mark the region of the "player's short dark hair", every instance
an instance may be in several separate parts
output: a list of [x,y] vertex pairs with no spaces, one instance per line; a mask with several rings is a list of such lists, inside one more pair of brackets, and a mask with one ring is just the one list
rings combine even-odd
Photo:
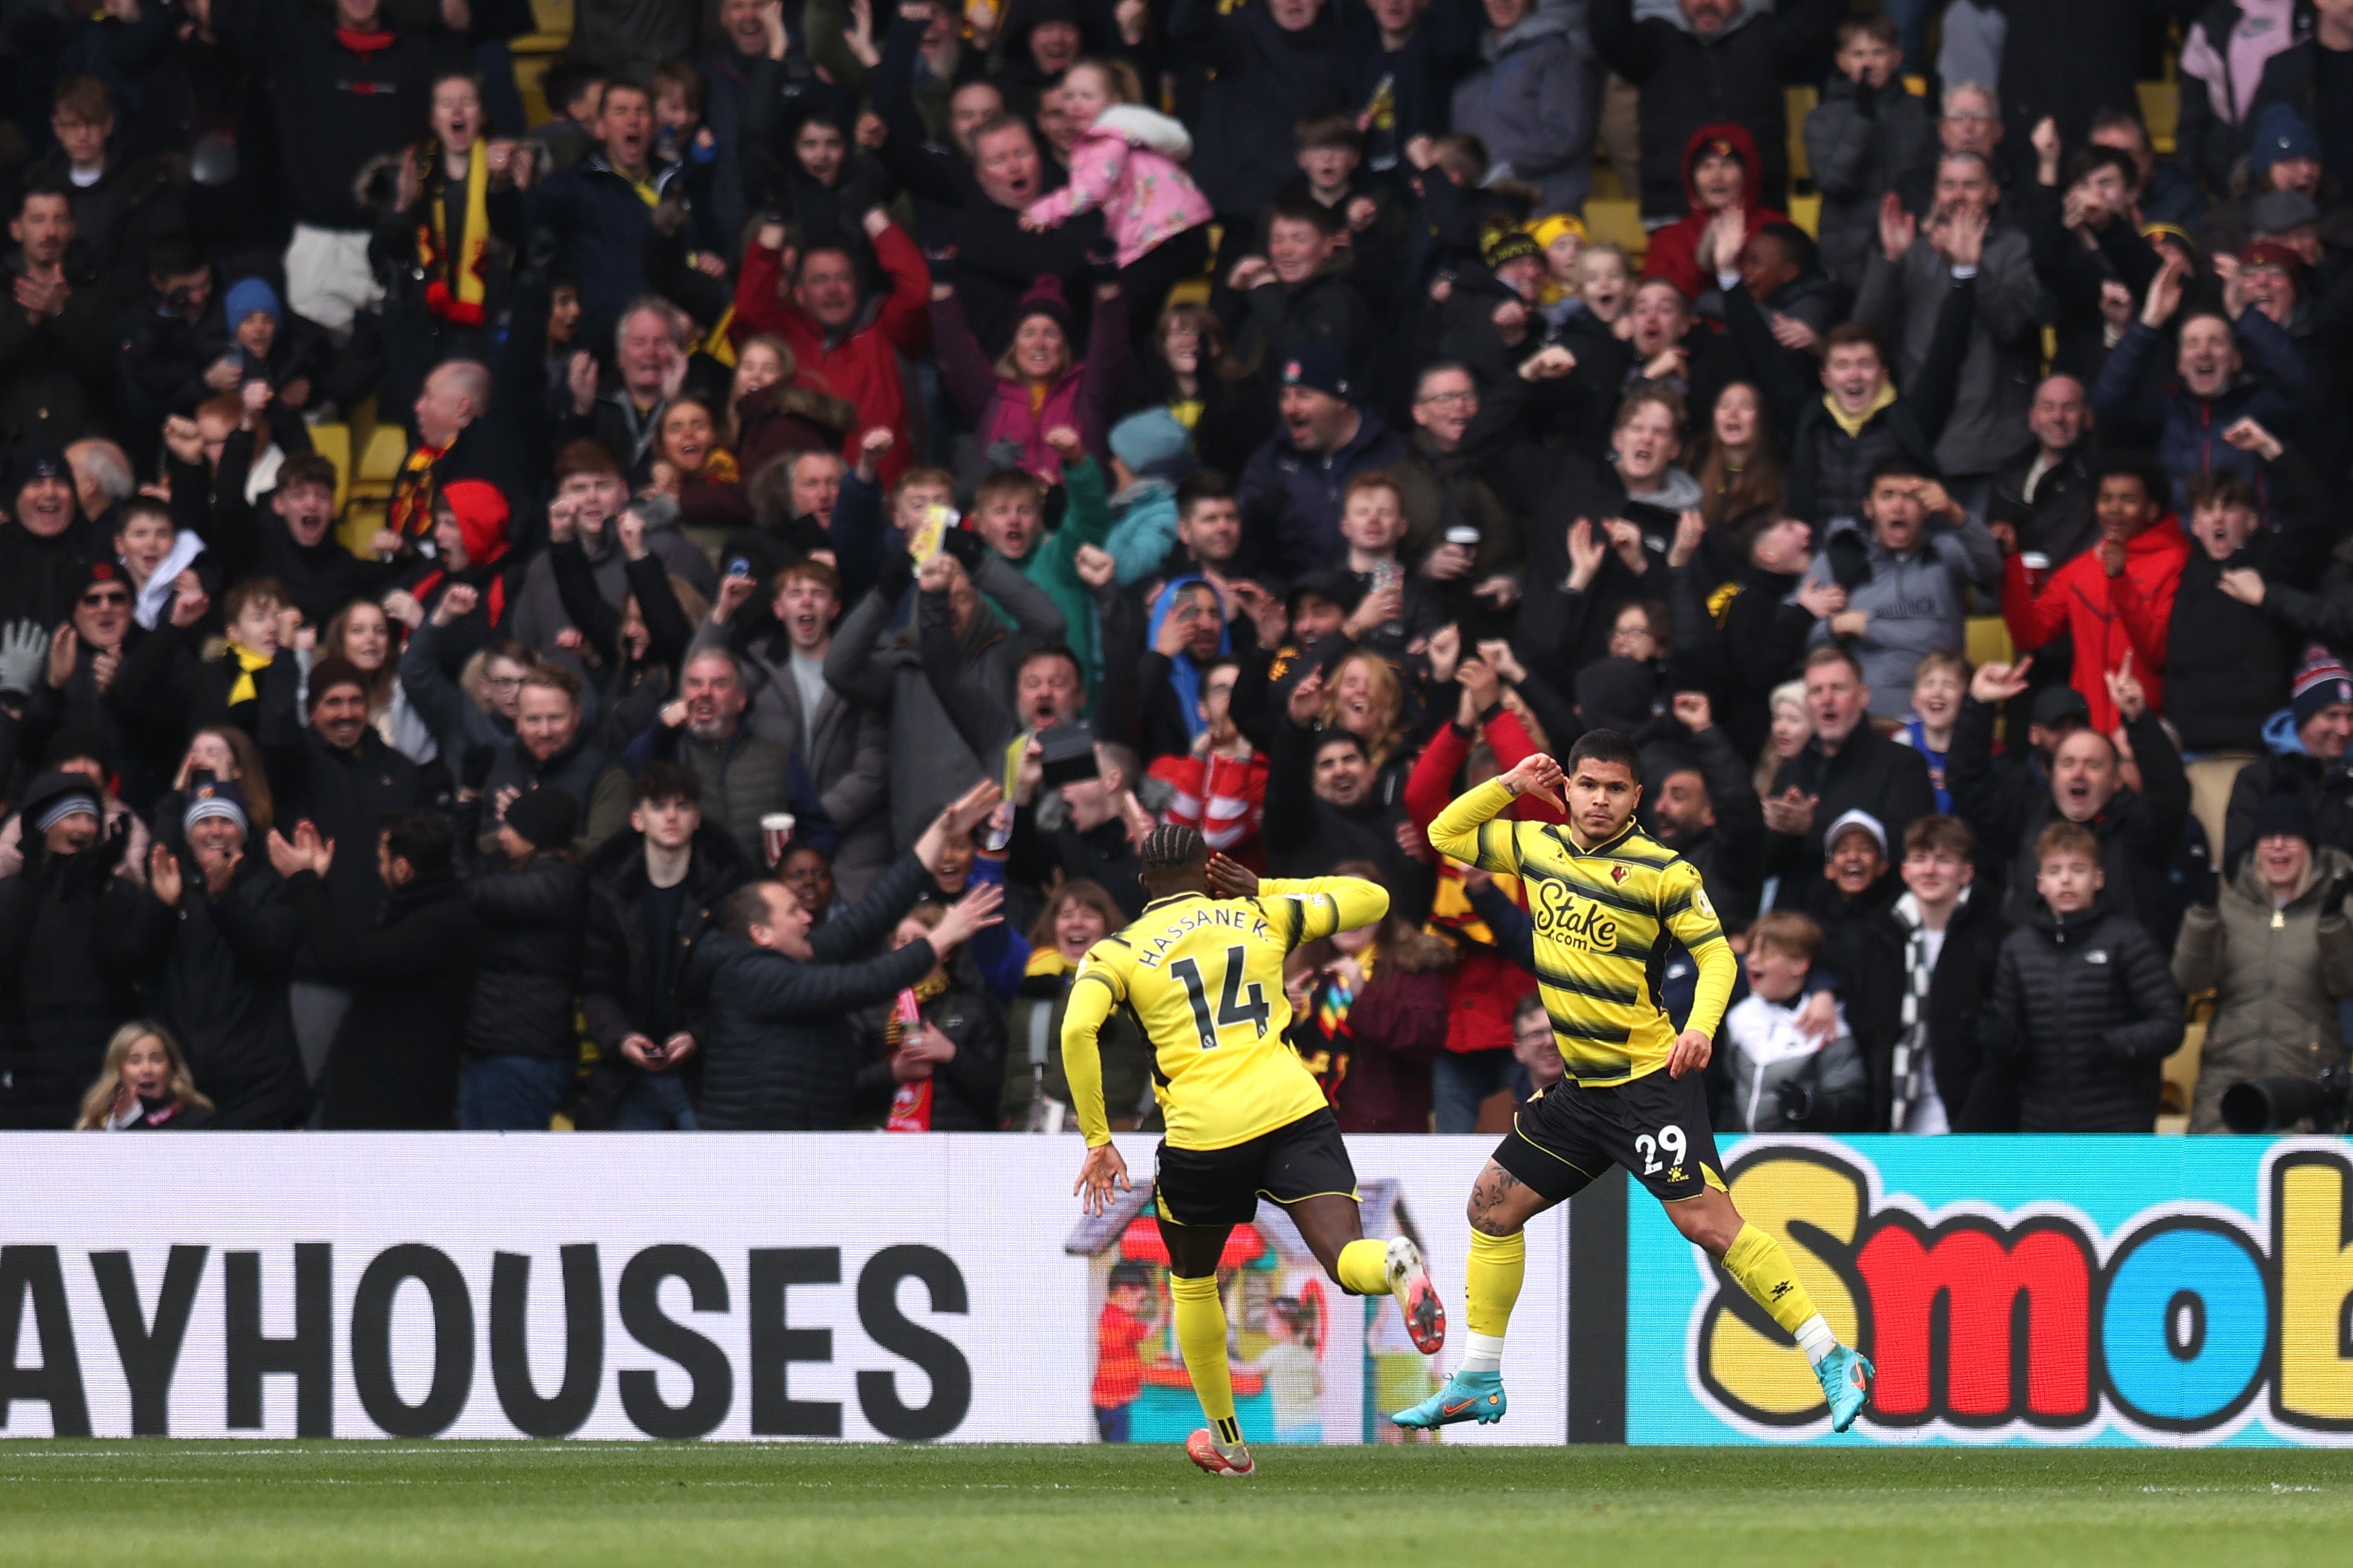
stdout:
[[1209,852],[1205,837],[1197,828],[1178,824],[1162,824],[1153,828],[1145,837],[1138,851],[1139,861],[1145,867],[1180,867],[1206,863]]
[[378,829],[389,857],[407,862],[417,878],[426,879],[448,875],[453,868],[455,840],[450,818],[439,812],[419,808],[407,808],[384,813],[378,819]]
[[1622,766],[1639,783],[1642,775],[1641,752],[1630,740],[1617,731],[1609,730],[1592,730],[1580,736],[1572,747],[1566,761],[1565,771],[1572,776],[1581,764],[1588,762]]
[[2148,501],[2163,509],[2172,494],[2170,475],[2153,456],[2145,452],[2127,450],[2112,450],[2104,455],[2094,466],[2093,476],[2094,497],[2100,485],[2112,477],[2129,477],[2140,482]]
[[700,774],[692,768],[673,763],[656,762],[648,765],[633,784],[631,797],[633,805],[678,802],[699,806],[701,798]]

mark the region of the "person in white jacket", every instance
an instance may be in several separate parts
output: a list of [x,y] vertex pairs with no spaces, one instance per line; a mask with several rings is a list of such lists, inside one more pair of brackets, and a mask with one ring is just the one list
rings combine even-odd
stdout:
[[1826,1042],[1799,1027],[1799,1012],[1811,968],[1822,951],[1823,933],[1812,918],[1787,910],[1762,915],[1750,929],[1745,968],[1749,994],[1728,1009],[1722,1026],[1721,1063],[1730,1089],[1716,1121],[1717,1131],[1748,1132],[1835,1131],[1860,1129],[1866,1110],[1869,1088],[1865,1064],[1841,1005],[1833,1036]]

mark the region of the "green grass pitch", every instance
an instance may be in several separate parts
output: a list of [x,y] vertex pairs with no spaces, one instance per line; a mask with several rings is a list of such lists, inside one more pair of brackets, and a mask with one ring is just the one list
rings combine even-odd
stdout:
[[1241,1483],[1199,1476],[1173,1447],[306,1444],[88,1441],[0,1443],[0,1560],[14,1564],[606,1563],[703,1563],[1145,1564],[1149,1568],[1223,1568],[1229,1564],[1595,1563],[1615,1568],[1860,1564],[2125,1564],[2245,1568],[2345,1560],[2353,1533],[2353,1456],[2313,1452],[1374,1448],[1260,1451],[1261,1474]]

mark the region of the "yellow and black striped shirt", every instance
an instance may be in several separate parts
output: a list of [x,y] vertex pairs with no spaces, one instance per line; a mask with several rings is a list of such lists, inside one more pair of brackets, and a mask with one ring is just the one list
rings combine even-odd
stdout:
[[1568,1075],[1585,1088],[1614,1087],[1663,1068],[1678,1035],[1658,998],[1669,939],[1682,942],[1698,965],[1699,978],[1689,1027],[1714,1035],[1731,994],[1737,966],[1695,868],[1630,826],[1619,837],[1581,851],[1566,826],[1494,820],[1515,799],[1508,785],[1495,779],[1453,801],[1433,822],[1428,837],[1440,852],[1494,873],[1518,875],[1526,882],[1539,985]]
[[1284,1039],[1292,1016],[1282,984],[1284,960],[1303,942],[1380,921],[1389,909],[1387,889],[1358,879],[1332,877],[1303,879],[1261,879],[1257,898],[1228,900],[1190,893],[1155,900],[1137,921],[1091,947],[1074,978],[1060,1035],[1065,1069],[1079,1124],[1091,1148],[1109,1140],[1096,1034],[1114,1006],[1133,1015],[1155,1051],[1155,1092],[1164,1112],[1166,1142],[1172,1148],[1214,1151],[1247,1142],[1324,1107],[1324,1092]]

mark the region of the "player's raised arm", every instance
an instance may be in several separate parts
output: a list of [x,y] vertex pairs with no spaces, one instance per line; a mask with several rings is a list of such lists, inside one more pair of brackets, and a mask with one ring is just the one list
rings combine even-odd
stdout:
[[1358,878],[1333,876],[1309,879],[1259,879],[1258,894],[1262,899],[1288,899],[1297,906],[1301,916],[1292,947],[1338,931],[1375,924],[1386,917],[1390,902],[1388,889],[1376,883]]
[[1493,822],[1521,795],[1532,793],[1557,804],[1564,776],[1558,763],[1541,752],[1526,758],[1510,771],[1453,800],[1431,823],[1428,835],[1433,847],[1445,855],[1491,872],[1519,873],[1515,837],[1510,825]]

